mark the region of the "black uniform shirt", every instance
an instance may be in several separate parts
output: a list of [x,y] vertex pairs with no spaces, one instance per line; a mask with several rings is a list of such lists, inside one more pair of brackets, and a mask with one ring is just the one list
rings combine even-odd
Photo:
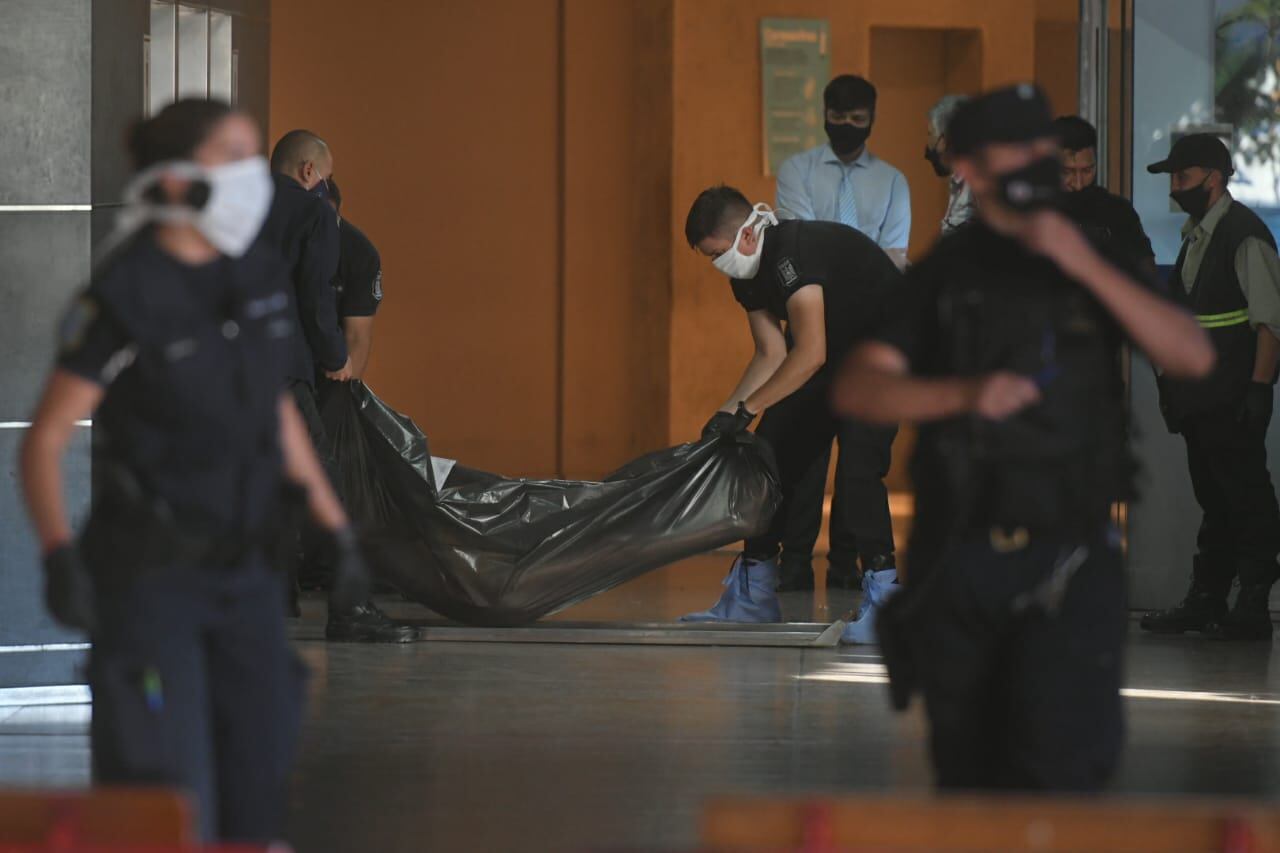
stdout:
[[342,219],[339,224],[340,242],[341,247],[337,281],[339,317],[370,317],[375,315],[382,299],[382,272],[380,256],[376,248],[363,232],[348,220]]
[[[1000,423],[969,416],[928,423],[921,427],[911,467],[916,493],[916,541],[936,542],[950,534],[1018,527],[1073,536],[1095,534],[1105,521],[1112,500],[1130,498],[1136,465],[1128,449],[1119,358],[1123,334],[1114,319],[1083,287],[1065,276],[1054,264],[976,222],[942,238],[926,258],[910,270],[878,337],[906,354],[913,374],[924,377],[982,376],[1002,369],[1032,378],[1041,387],[1041,401]],[[1112,257],[1112,261],[1146,284],[1130,261]]]
[[765,310],[784,322],[788,320],[787,301],[803,286],[818,285],[823,289],[827,354],[826,369],[833,369],[852,346],[878,327],[886,299],[902,277],[894,263],[876,243],[860,232],[842,224],[826,221],[786,220],[764,232],[763,253],[759,270],[753,279],[732,281],[735,298],[746,311]]
[[1084,229],[1095,242],[1108,247],[1110,251],[1137,261],[1141,261],[1154,258],[1154,252],[1136,211],[1129,201],[1095,184],[1079,191],[1064,194],[1062,206],[1064,212]]
[[76,300],[63,322],[58,366],[107,389],[93,421],[95,449],[132,472],[141,484],[171,507],[177,516],[216,529],[240,531],[257,529],[275,507],[280,493],[282,463],[277,407],[285,386],[285,366],[292,353],[294,326],[288,278],[280,256],[259,241],[241,259],[222,258],[200,267],[184,265],[157,247],[148,229],[98,269],[86,291]]
[[293,287],[296,308],[294,352],[286,374],[291,379],[313,383],[317,367],[332,371],[341,370],[348,356],[345,339],[339,324],[334,286],[338,271],[339,241],[336,213],[327,203],[287,176],[274,174],[275,192],[270,213],[260,238],[275,248],[285,259]]

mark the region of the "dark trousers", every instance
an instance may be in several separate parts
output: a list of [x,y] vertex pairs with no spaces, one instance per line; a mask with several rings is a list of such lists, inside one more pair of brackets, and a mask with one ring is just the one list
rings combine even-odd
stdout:
[[[830,462],[830,449],[805,472],[797,486],[793,500],[788,509],[781,546],[781,562],[811,570],[814,551],[820,533]],[[837,474],[834,484],[829,529],[828,563],[831,569],[843,574],[852,574],[857,564],[859,553],[857,537],[848,526],[844,510],[846,497],[839,472],[844,460],[844,448],[840,446],[837,458]]]
[[305,672],[286,639],[279,577],[258,556],[240,566],[211,568],[173,567],[115,584],[100,576],[97,591],[100,629],[93,638],[89,672],[93,698],[91,735],[94,776],[96,783],[179,787],[190,793],[197,807],[202,839],[262,843],[281,839],[286,805],[287,782],[301,720]]
[[1198,539],[1197,579],[1211,592],[1225,596],[1237,575],[1244,584],[1271,584],[1277,577],[1276,557],[1280,552],[1280,510],[1268,471],[1264,433],[1238,422],[1233,411],[1223,410],[1191,417],[1181,424],[1194,492],[1203,513]]
[[332,485],[337,489],[339,484],[334,447],[326,429],[321,412],[317,388],[312,384],[296,380],[289,380],[289,389],[301,414],[312,442]]
[[819,466],[825,483],[826,460],[834,438],[839,438],[841,448],[837,471],[837,491],[843,496],[832,512],[839,511],[840,524],[852,534],[852,548],[865,558],[894,552],[893,531],[884,479],[888,472],[896,427],[878,427],[835,417],[829,408],[827,383],[819,379],[812,381],[766,411],[755,433],[771,445],[777,459],[783,500],[767,534],[746,541],[746,555],[755,559],[773,559],[789,536],[792,513],[800,488]]
[[[301,414],[312,443],[331,484],[336,492],[340,484],[334,447],[322,418],[316,385],[296,380],[290,380],[289,389]],[[310,584],[327,585],[332,573],[326,553],[324,543],[313,525],[304,525],[301,537],[299,560],[291,561],[288,581],[291,588],[296,587],[300,577]]]
[[1121,687],[1123,648],[1127,619],[1122,563],[1117,549],[1104,543],[1090,545],[1089,556],[1068,585],[1056,615],[1040,609],[1018,612],[1015,601],[1044,582],[1074,546],[1039,541],[1013,553],[998,553],[985,541],[949,549],[917,576],[915,559],[909,584],[923,583],[919,608],[912,620],[912,648],[930,724],[930,746],[938,787],[949,789],[1000,789],[1092,791],[1103,788],[1117,765],[1123,738]]

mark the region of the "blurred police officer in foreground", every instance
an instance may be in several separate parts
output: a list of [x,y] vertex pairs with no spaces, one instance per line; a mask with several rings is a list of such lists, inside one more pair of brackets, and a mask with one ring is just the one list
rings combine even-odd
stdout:
[[[1189,308],[1208,332],[1219,356],[1213,375],[1200,382],[1183,382],[1170,375],[1161,378],[1161,404],[1170,429],[1184,436],[1194,493],[1203,511],[1190,589],[1179,606],[1145,615],[1141,627],[1154,632],[1206,631],[1223,639],[1270,641],[1273,632],[1267,601],[1278,573],[1276,560],[1280,549],[1280,512],[1267,467],[1265,439],[1271,418],[1280,347],[1280,264],[1273,235],[1259,217],[1231,197],[1226,185],[1234,170],[1227,146],[1211,134],[1191,134],[1176,141],[1167,159],[1147,167],[1151,173],[1170,173],[1171,198],[1188,214],[1183,243],[1170,283],[1170,293]],[[1241,585],[1232,610],[1227,611],[1227,595],[1235,578]]]
[[1126,337],[1171,375],[1202,376],[1210,370],[1214,354],[1202,330],[1187,313],[1158,294],[1123,258],[1107,259],[1053,206],[1060,191],[1060,161],[1047,104],[1037,88],[1025,85],[990,92],[961,107],[948,126],[951,162],[977,199],[978,219],[946,237],[908,275],[900,303],[877,338],[858,349],[836,389],[836,410],[887,424],[901,418],[922,423],[911,466],[918,499],[905,590],[887,605],[878,626],[897,704],[902,705],[915,676],[926,698],[937,783],[948,788],[1002,787],[1089,790],[1102,786],[1115,768],[1122,737],[1120,683],[1127,615],[1118,543],[1108,519],[1111,502],[1131,495],[1133,463],[1127,445],[1118,349]]
[[[303,673],[286,640],[278,561],[290,482],[327,533],[337,569],[336,596],[343,603],[363,600],[368,580],[345,515],[317,459],[284,378],[295,331],[287,271],[274,249],[255,239],[271,204],[272,182],[252,119],[216,102],[187,100],[136,126],[130,146],[138,174],[131,183],[111,251],[65,320],[58,359],[21,452],[26,502],[45,556],[47,605],[59,622],[88,632],[92,643],[89,678],[95,704],[91,729],[94,777],[100,783],[179,786],[195,797],[202,837],[264,843],[279,838],[289,769],[301,714]],[[60,458],[79,420],[92,416],[95,447],[93,510],[80,542],[73,540],[61,493]]]
[[[295,297],[295,339],[286,377],[312,441],[333,484],[339,483],[333,447],[318,406],[317,383],[321,380],[348,381],[356,377],[338,316],[335,284],[338,276],[341,246],[336,213],[326,202],[329,178],[334,169],[334,157],[328,145],[313,132],[298,129],[285,134],[273,148],[271,162],[276,195],[262,236],[285,257]],[[336,641],[401,643],[415,641],[420,633],[415,627],[391,621],[371,600],[342,608],[330,597],[325,638]],[[306,564],[298,571],[327,575],[333,567],[323,565],[323,550],[304,536],[303,558]],[[289,585],[296,595],[297,582]]]

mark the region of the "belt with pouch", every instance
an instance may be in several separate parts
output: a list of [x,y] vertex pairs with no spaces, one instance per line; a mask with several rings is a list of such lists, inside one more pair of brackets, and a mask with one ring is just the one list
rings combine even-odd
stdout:
[[127,467],[108,461],[95,464],[95,475],[98,480],[91,513],[80,540],[81,551],[89,562],[108,571],[127,570],[131,575],[178,565],[218,567],[235,565],[256,552],[266,553],[273,565],[280,562],[282,540],[290,540],[305,508],[305,495],[294,486],[284,494],[276,512],[256,529],[235,531],[200,520],[180,517],[165,499],[148,490]]

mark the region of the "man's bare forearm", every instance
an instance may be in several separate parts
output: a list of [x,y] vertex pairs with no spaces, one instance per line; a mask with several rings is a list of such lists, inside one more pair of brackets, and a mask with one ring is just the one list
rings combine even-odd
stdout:
[[350,356],[351,368],[351,379],[362,380],[366,371],[370,358],[372,345],[374,316],[345,316],[342,321],[344,336]]
[[371,353],[372,336],[365,331],[346,328],[345,333],[352,366],[352,372],[355,379],[363,379],[368,365]]
[[922,422],[941,419],[965,413],[971,409],[973,392],[972,382],[959,378],[924,379],[859,363],[856,357],[844,372],[835,389],[834,404],[837,412],[866,422],[886,425],[901,422]]
[[744,401],[764,385],[777,370],[784,359],[786,355],[774,356],[763,353],[757,353],[749,363],[740,381],[721,410],[731,412],[735,410],[739,402]]
[[744,400],[748,410],[755,413],[762,412],[801,388],[825,364],[825,356],[821,353],[813,353],[798,347],[791,350],[771,376]]
[[1257,347],[1253,372],[1252,380],[1257,383],[1270,385],[1275,383],[1277,375],[1277,367],[1280,363],[1280,342],[1270,328],[1264,325],[1259,325],[1257,329]]

